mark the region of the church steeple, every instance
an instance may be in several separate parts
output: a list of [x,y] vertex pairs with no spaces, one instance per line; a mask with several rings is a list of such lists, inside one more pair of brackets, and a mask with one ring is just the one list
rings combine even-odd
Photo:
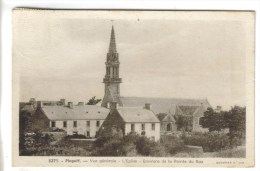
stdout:
[[104,97],[102,102],[102,106],[104,107],[108,107],[109,106],[108,103],[112,102],[116,102],[120,105],[122,105],[120,98],[120,84],[122,81],[121,77],[120,79],[119,76],[119,64],[120,66],[119,58],[119,54],[117,53],[116,44],[114,27],[112,26],[111,34],[110,38],[109,49],[107,54],[106,65],[106,72],[103,82],[105,85],[105,92]]
[[116,43],[115,36],[114,27],[112,26],[111,34],[110,38],[109,51],[108,53],[117,53],[116,48]]

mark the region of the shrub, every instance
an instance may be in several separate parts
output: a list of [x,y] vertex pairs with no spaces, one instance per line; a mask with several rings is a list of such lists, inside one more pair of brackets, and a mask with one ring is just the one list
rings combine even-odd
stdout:
[[116,134],[110,137],[108,136],[100,136],[95,140],[94,145],[95,149],[92,153],[93,156],[121,156],[123,152],[121,151],[122,137]]
[[65,132],[65,130],[58,128],[46,128],[45,132]]
[[66,138],[71,139],[73,138],[78,139],[86,139],[88,138],[84,135],[80,134],[75,134],[71,135],[67,135]]
[[165,156],[164,147],[157,142],[153,141],[148,138],[144,136],[141,136],[135,133],[129,133],[129,134],[123,137],[117,134],[110,137],[105,136],[99,137],[97,139],[94,143],[96,148],[95,149],[93,153],[94,156],[135,156],[139,154],[139,155],[146,156]]
[[164,144],[165,150],[171,154],[175,154],[183,150],[184,146],[184,142],[183,141],[180,137],[174,136],[168,136],[168,139],[166,141],[162,141],[163,146]]
[[229,138],[226,134],[217,132],[208,132],[206,133],[194,133],[190,135],[183,135],[182,138],[184,140],[184,144],[187,145],[198,146],[202,146],[204,152],[211,152],[218,151],[226,149],[230,147],[230,143]]

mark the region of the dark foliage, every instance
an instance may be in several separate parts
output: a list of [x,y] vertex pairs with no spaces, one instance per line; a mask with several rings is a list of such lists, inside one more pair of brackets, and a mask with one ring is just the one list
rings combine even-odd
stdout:
[[102,156],[134,156],[138,155],[147,156],[161,156],[165,155],[164,148],[164,147],[160,145],[160,143],[151,140],[144,136],[141,136],[133,132],[123,137],[120,135],[114,134],[113,136],[109,137],[101,136],[103,137],[98,137],[94,144],[95,144],[96,149],[93,155]]
[[72,138],[77,139],[89,139],[89,137],[84,136],[86,135],[78,134],[75,134],[71,135],[67,135],[66,138],[69,139],[74,139]]
[[204,112],[204,116],[200,118],[200,125],[204,128],[208,128],[210,132],[215,131],[220,131],[228,127],[226,120],[224,118],[226,114],[226,112],[222,111],[218,113],[213,110],[212,108],[208,108],[207,111]]
[[226,134],[217,132],[205,132],[207,133],[195,132],[197,133],[192,133],[189,135],[183,134],[182,138],[183,140],[185,145],[200,146],[202,146],[204,152],[212,152],[224,150],[230,148],[230,143],[229,138]]
[[229,135],[231,143],[233,146],[237,146],[242,144],[245,138],[246,124],[246,107],[233,106],[230,111],[226,113],[225,118],[226,121],[229,129]]
[[96,96],[95,96],[90,99],[89,100],[86,104],[89,105],[95,105],[101,101],[101,99],[96,99]]
[[184,142],[182,138],[177,136],[172,135],[170,136],[166,136],[168,135],[161,137],[161,142],[165,148],[165,152],[166,151],[171,154],[173,155],[176,154],[184,149]]
[[19,151],[20,153],[24,150],[25,146],[26,142],[27,144],[25,134],[28,132],[32,132],[32,117],[30,112],[24,111],[20,111],[19,122]]
[[185,131],[190,132],[192,131],[193,122],[192,124],[193,118],[193,116],[183,115],[174,115],[174,119],[176,120],[177,130],[181,131]]
[[204,112],[204,116],[200,120],[200,124],[201,124],[203,128],[208,128],[210,132],[214,131],[218,131],[218,132],[224,129],[229,129],[229,134],[228,132],[230,146],[234,146],[236,147],[243,144],[245,140],[246,120],[246,107],[233,106],[230,111],[222,111],[218,113],[213,110],[212,108],[208,108],[206,112]]
[[65,132],[65,130],[63,129],[58,128],[54,127],[56,128],[48,128],[43,131],[45,132]]

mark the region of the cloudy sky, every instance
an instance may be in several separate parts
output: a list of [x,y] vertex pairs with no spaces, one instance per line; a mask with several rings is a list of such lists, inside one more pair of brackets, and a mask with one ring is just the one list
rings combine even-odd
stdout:
[[[215,19],[206,13],[191,19],[182,19],[182,17],[154,17],[142,17],[143,12],[135,13],[125,12],[128,17],[114,17],[120,15],[89,15],[83,12],[71,16],[69,12],[49,11],[34,11],[32,12],[22,12],[14,14],[13,47],[13,66],[17,73],[20,92],[19,97],[20,101],[27,101],[32,97],[41,100],[57,100],[64,97],[68,101],[87,101],[90,97],[95,96],[102,98],[104,94],[104,87],[102,80],[105,74],[105,62],[108,49],[111,29],[111,18],[113,20],[120,63],[120,76],[123,80],[121,87],[121,96],[127,96],[181,98],[207,98],[213,106],[220,105],[227,108],[233,105],[245,105],[245,35],[244,23],[239,20],[222,19]],[[195,12],[190,16],[196,16]]]

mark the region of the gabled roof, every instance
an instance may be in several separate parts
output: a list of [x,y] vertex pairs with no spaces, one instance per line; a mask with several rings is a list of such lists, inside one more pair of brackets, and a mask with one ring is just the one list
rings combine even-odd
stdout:
[[42,110],[48,118],[48,119],[53,120],[104,120],[107,116],[109,113],[109,109],[100,106],[92,105],[83,105],[81,106],[73,106],[73,108],[70,108],[66,106],[44,106],[41,108]]
[[157,117],[160,121],[164,121],[162,120],[169,114],[163,113],[159,113],[158,115],[157,113]]
[[152,105],[152,109],[154,113],[158,114],[159,113],[168,113],[175,108],[177,107],[175,106],[199,106],[204,105],[206,108],[211,106],[207,100],[208,99],[189,99],[169,98],[158,98],[140,97],[122,97],[120,98],[122,102],[124,107],[140,107],[144,106],[145,103],[149,103]]
[[204,115],[204,113],[207,109],[207,107],[203,105],[197,106],[184,106],[180,105],[180,106],[177,105],[175,106],[170,110],[170,114],[173,116],[174,115],[183,115],[196,116],[200,116]]
[[163,113],[159,113],[161,114],[157,114],[157,116],[161,123],[162,122],[169,122],[170,121],[171,122],[176,120],[174,119],[172,114],[168,113],[169,114]]
[[203,106],[201,106],[198,108],[197,109],[193,114],[193,116],[200,116],[204,115],[204,112],[208,109],[206,107],[202,105]]
[[117,109],[118,112],[125,122],[129,123],[155,123],[160,122],[154,113],[150,110],[145,109],[141,108],[127,107],[122,107]]
[[169,114],[168,115],[164,117],[163,122],[170,122],[174,121],[175,123],[175,120],[173,116],[174,115]]

